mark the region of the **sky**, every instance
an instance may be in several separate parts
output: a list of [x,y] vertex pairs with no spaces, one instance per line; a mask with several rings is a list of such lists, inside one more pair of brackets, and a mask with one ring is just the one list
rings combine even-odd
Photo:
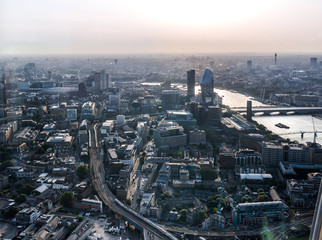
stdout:
[[197,0],[79,0],[0,0],[0,54],[114,54],[193,53],[268,53],[273,52],[322,53],[322,0],[314,0]]

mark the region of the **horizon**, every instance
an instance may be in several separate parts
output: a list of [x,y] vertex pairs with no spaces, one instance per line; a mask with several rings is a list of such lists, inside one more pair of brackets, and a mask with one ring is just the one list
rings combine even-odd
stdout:
[[27,1],[17,0],[4,0],[0,5],[1,16],[0,27],[2,31],[0,53],[4,55],[124,55],[151,54],[224,54],[290,53],[299,54],[322,54],[322,35],[319,31],[322,26],[322,17],[319,11],[322,7],[322,2],[317,0],[307,1],[299,0],[295,1],[287,0],[281,2],[276,0],[265,2],[251,0],[241,1],[231,0],[226,2],[218,1],[203,0],[197,4],[193,1],[172,1],[152,2],[145,0],[129,1],[125,0],[117,2],[96,0],[90,2],[71,0],[67,2],[34,0]]

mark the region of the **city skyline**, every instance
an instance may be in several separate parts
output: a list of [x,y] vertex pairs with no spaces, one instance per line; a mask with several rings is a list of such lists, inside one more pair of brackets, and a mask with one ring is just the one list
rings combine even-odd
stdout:
[[166,54],[179,53],[255,53],[282,52],[289,53],[293,52],[306,54],[322,52],[322,34],[318,32],[322,24],[322,16],[318,13],[322,6],[322,1],[271,1],[267,2],[251,1],[202,1],[198,4],[193,1],[163,1],[158,3],[147,1],[80,1],[56,2],[33,0],[28,2],[17,0],[15,1],[3,1],[0,5],[2,14],[0,24],[2,32],[0,39],[1,44],[0,53],[5,54],[131,54],[162,53]]

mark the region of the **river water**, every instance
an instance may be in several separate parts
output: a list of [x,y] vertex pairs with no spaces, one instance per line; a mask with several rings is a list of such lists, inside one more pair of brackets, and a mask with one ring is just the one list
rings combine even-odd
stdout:
[[[313,142],[314,136],[313,121],[315,127],[315,131],[321,131],[321,133],[317,133],[316,142],[322,144],[322,119],[319,119],[310,115],[273,115],[269,116],[253,116],[254,120],[263,125],[269,130],[276,134],[277,134],[286,139],[287,138],[298,141],[300,143]],[[226,90],[214,88],[214,90],[218,95],[222,97],[222,104],[227,105],[231,108],[246,107],[248,100],[252,100],[252,107],[263,106],[269,106],[267,105],[255,100],[251,97],[243,94]],[[186,86],[181,84],[172,84],[172,86],[186,91]],[[274,126],[279,123],[282,123],[290,127],[289,129],[281,128]],[[200,90],[200,86],[196,86],[195,89],[196,94],[198,94]],[[303,138],[301,136],[301,132],[311,132],[309,133],[304,133]],[[157,86],[161,83],[156,83]],[[146,84],[150,85],[149,83]]]
[[[314,136],[313,122],[314,120],[315,130],[317,131],[321,131],[321,133],[317,133],[316,142],[322,144],[322,124],[322,120],[317,118],[310,115],[276,115],[272,116],[254,116],[253,119],[259,123],[264,125],[267,129],[279,135],[284,138],[288,138],[291,140],[295,140],[300,143],[309,142],[313,142]],[[223,98],[222,103],[231,107],[231,108],[238,107],[246,107],[248,100],[252,100],[252,106],[268,106],[264,104],[254,100],[250,97],[239,93],[231,92],[227,90],[217,89],[213,90]],[[289,129],[281,128],[274,126],[278,123],[282,123],[290,127]],[[302,139],[300,132],[306,132],[312,132],[310,133],[305,133]]]

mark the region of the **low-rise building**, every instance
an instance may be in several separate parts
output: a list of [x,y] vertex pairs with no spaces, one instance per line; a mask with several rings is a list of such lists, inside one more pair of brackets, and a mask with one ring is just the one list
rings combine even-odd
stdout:
[[90,199],[82,199],[81,204],[82,209],[90,211],[93,211],[98,212],[96,211],[102,212],[103,210],[102,208],[103,206],[101,201]]
[[40,213],[36,208],[32,207],[28,208],[25,208],[19,211],[16,215],[16,220],[17,224],[22,225],[26,225],[32,223],[39,217]]

